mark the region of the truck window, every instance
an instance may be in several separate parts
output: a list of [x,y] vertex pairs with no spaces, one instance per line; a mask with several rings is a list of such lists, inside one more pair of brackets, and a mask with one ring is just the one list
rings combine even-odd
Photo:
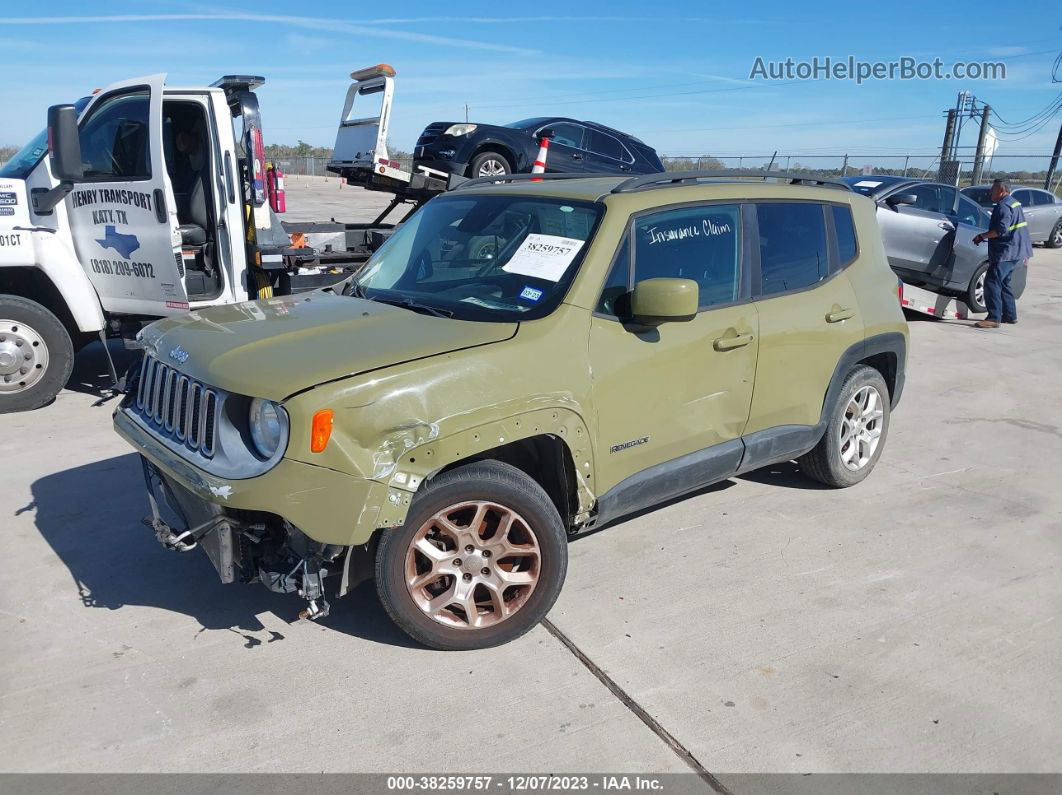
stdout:
[[755,205],[758,219],[762,294],[771,295],[796,290],[816,284],[828,276],[828,264],[823,205],[812,203],[759,203]]
[[81,127],[79,135],[86,181],[112,181],[145,180],[151,177],[149,150],[149,92],[144,89],[116,94],[102,100],[92,111]]

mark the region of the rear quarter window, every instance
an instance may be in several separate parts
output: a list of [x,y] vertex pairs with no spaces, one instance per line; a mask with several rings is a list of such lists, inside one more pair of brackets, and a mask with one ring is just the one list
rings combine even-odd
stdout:
[[832,205],[831,210],[837,243],[838,260],[840,267],[844,267],[855,259],[858,253],[858,245],[855,227],[850,206]]

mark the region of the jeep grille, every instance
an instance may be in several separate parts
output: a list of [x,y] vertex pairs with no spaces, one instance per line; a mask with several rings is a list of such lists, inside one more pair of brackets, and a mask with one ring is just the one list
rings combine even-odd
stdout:
[[181,373],[146,353],[141,368],[136,400],[136,408],[139,415],[158,435],[168,437],[209,458],[214,453],[217,430],[219,395],[217,391]]

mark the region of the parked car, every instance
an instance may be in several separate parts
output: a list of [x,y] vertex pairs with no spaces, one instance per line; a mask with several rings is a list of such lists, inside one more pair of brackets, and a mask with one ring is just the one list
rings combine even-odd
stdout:
[[635,137],[597,123],[560,117],[534,117],[499,126],[476,123],[435,122],[427,126],[417,141],[414,153],[415,165],[469,177],[497,176],[513,173],[529,173],[538,155],[540,140],[543,136],[551,137],[546,172],[622,174],[646,174],[663,172],[664,167],[655,150]]
[[[1062,199],[1045,190],[1027,187],[1013,186],[1011,192],[1014,199],[1021,203],[1028,226],[1029,233],[1033,243],[1041,243],[1050,248],[1062,248]],[[991,184],[966,187],[960,192],[990,211],[994,204],[991,199]]]
[[[843,178],[853,189],[876,201],[878,222],[890,265],[895,273],[907,283],[959,298],[975,312],[984,312],[984,282],[988,264],[987,246],[972,244],[972,237],[988,228],[990,214],[952,185],[896,176],[874,175]],[[1024,292],[1028,268],[1019,265],[1011,279],[1016,297]]]
[[880,458],[904,381],[908,332],[870,202],[837,183],[833,187],[703,179],[696,172],[631,178],[547,179],[539,184],[491,176],[435,198],[404,223],[344,289],[213,308],[156,322],[141,333],[145,361],[114,417],[115,428],[143,457],[157,539],[171,549],[204,548],[224,581],[258,582],[308,599],[308,617],[325,615],[324,576],[337,574],[340,597],[359,581],[374,575],[379,596],[393,620],[418,642],[440,649],[473,649],[509,642],[535,625],[552,606],[565,579],[568,538],[743,472],[796,458],[807,476],[833,487],[851,486],[866,478]]

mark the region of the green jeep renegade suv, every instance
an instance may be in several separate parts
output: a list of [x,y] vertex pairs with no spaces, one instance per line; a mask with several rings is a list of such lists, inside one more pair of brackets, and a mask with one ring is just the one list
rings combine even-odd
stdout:
[[876,223],[874,203],[841,185],[796,175],[762,175],[754,182],[729,174],[695,172],[634,177],[473,180],[431,201],[401,226],[354,279],[331,291],[217,307],[157,322],[143,330],[144,362],[114,420],[116,429],[142,454],[157,538],[170,549],[204,548],[224,581],[261,582],[274,591],[300,593],[312,619],[326,615],[325,576],[337,575],[339,596],[370,576],[389,615],[416,640],[439,649],[480,648],[512,640],[536,624],[553,605],[566,575],[568,538],[741,472],[796,458],[811,478],[838,488],[857,484],[876,466],[903,385],[908,333]]

